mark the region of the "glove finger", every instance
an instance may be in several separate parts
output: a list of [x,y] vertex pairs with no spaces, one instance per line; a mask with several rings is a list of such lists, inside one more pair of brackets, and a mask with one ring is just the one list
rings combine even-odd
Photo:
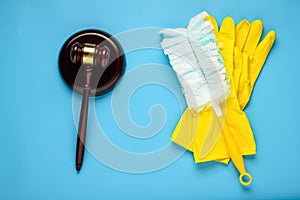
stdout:
[[248,75],[249,75],[248,71],[249,67],[249,58],[247,54],[246,53],[242,53],[242,68],[240,76],[239,85],[238,89],[237,94],[238,101],[241,109],[243,110],[248,102],[250,97],[250,83]]
[[248,36],[243,49],[242,52],[246,53],[250,56],[253,56],[256,48],[261,36],[263,27],[261,20],[254,20],[256,21],[252,22]]
[[234,20],[230,17],[226,17],[223,21],[221,26],[220,29],[219,34],[223,37],[221,38],[226,38],[227,40],[234,41],[235,39],[235,35]]
[[235,45],[235,46],[242,50],[244,46],[248,35],[250,30],[250,24],[247,20],[243,20],[236,26]]
[[242,69],[242,55],[241,51],[239,47],[235,47],[234,50],[234,62],[233,75],[233,79],[236,92],[237,90],[238,92],[240,78]]
[[230,77],[232,77],[233,65],[233,56],[235,36],[235,31],[234,22],[232,18],[228,17],[226,17],[223,21],[222,25],[221,25],[219,33],[219,37],[218,37],[220,45],[219,46],[221,50],[227,72]]
[[210,21],[214,28],[214,31],[217,36],[218,34],[218,30],[219,32],[218,28],[218,24],[214,17],[210,15],[208,15],[205,19],[208,21]]
[[253,61],[251,62],[255,63],[253,67],[249,68],[249,79],[251,83],[252,86],[254,86],[256,80],[261,70],[270,51],[274,43],[276,37],[276,33],[274,31],[270,31],[264,39],[260,43],[255,51],[253,59]]

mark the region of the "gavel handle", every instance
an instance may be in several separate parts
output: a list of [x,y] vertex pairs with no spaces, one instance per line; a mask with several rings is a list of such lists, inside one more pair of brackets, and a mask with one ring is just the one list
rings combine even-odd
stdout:
[[83,95],[81,109],[79,125],[78,132],[77,140],[76,159],[76,170],[79,172],[81,168],[83,160],[84,152],[84,146],[86,135],[87,122],[88,114],[88,107],[90,91],[91,90],[90,87],[91,78],[93,69],[91,68],[85,68],[86,82],[86,83],[83,90]]
[[81,109],[79,126],[78,131],[77,141],[76,158],[76,170],[79,171],[80,171],[83,159],[84,153],[84,146],[86,134],[87,121],[88,113],[88,104],[89,98],[90,88],[84,88],[84,92],[82,102]]

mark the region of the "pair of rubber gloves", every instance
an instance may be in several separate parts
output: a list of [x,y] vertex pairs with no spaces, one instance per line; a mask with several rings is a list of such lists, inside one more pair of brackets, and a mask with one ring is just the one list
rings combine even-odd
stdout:
[[[242,20],[236,27],[233,20],[229,17],[225,18],[219,30],[217,22],[211,15],[205,19],[212,23],[224,61],[228,77],[230,78],[230,84],[231,92],[229,96],[221,106],[224,116],[223,124],[217,120],[212,107],[208,107],[200,112],[187,108],[183,114],[176,127],[171,138],[176,143],[188,149],[194,153],[195,162],[205,162],[214,160],[219,162],[228,163],[231,158],[240,173],[240,182],[244,185],[249,185],[252,180],[251,175],[246,172],[242,156],[256,154],[256,145],[251,127],[247,117],[243,111],[249,100],[257,78],[273,45],[276,35],[274,31],[270,31],[264,39],[260,42],[263,26],[261,20],[256,20],[251,24],[246,20]],[[209,140],[216,132],[220,132],[220,135],[214,144],[207,144]],[[248,177],[248,181],[244,181],[244,176]]]

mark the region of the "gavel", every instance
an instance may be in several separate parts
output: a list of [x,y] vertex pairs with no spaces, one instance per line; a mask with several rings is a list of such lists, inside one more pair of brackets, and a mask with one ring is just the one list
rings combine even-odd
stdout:
[[76,33],[67,40],[62,47],[59,57],[59,69],[63,79],[72,89],[74,91],[83,95],[78,128],[76,155],[76,169],[79,173],[82,164],[85,146],[85,142],[87,126],[89,96],[98,96],[104,94],[112,89],[120,79],[125,69],[126,63],[122,47],[116,39],[106,32],[100,30],[88,29]]
[[84,145],[85,141],[87,124],[88,110],[88,102],[91,89],[91,79],[94,68],[99,68],[96,70],[101,70],[103,75],[103,72],[108,65],[109,60],[110,56],[110,49],[106,46],[101,47],[100,45],[91,44],[87,43],[81,44],[77,42],[72,45],[70,52],[70,57],[71,61],[75,64],[81,64],[84,69],[85,77],[85,81],[81,108],[79,125],[78,130],[77,142],[76,155],[76,171],[80,171],[83,159],[84,153]]

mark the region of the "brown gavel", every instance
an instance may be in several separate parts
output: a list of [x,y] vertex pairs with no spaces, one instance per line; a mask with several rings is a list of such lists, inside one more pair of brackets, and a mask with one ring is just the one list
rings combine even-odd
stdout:
[[78,172],[80,170],[83,160],[84,150],[86,145],[85,143],[87,126],[88,110],[89,96],[96,97],[105,94],[114,88],[124,73],[126,65],[126,59],[122,48],[119,42],[112,36],[104,31],[92,29],[86,29],[78,32],[69,37],[63,45],[59,55],[59,70],[62,77],[66,84],[76,93],[83,95],[80,115],[77,139],[76,160],[75,166]]
[[91,89],[91,82],[92,74],[95,69],[102,71],[102,75],[108,65],[110,57],[110,49],[106,46],[101,47],[100,45],[91,44],[87,43],[81,44],[77,42],[72,45],[70,52],[70,57],[71,61],[75,64],[81,64],[82,67],[84,67],[83,73],[85,73],[84,75],[85,81],[83,89],[83,94],[80,117],[77,140],[76,157],[76,171],[80,171],[83,159],[84,153],[84,145],[85,141],[87,124],[88,112],[88,105],[89,97]]

